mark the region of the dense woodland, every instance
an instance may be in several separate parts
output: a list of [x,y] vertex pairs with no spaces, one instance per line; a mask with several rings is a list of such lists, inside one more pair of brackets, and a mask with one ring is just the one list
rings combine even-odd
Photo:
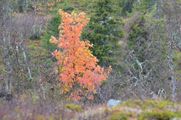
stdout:
[[[0,0],[0,119],[5,120],[181,120],[181,19],[181,0]],[[119,101],[119,106],[111,107],[107,104],[110,99]]]

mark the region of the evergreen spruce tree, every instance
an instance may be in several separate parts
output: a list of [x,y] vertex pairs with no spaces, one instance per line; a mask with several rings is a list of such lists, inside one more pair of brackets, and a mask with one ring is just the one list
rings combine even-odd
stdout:
[[93,45],[92,53],[99,59],[99,63],[102,65],[106,66],[115,63],[113,56],[114,51],[118,48],[118,44],[117,44],[119,39],[122,35],[121,29],[121,21],[116,19],[115,15],[114,6],[115,4],[109,0],[99,0],[95,3],[94,10],[91,12],[93,13],[90,19],[90,21],[86,29],[83,33],[82,36],[83,39],[88,39]]

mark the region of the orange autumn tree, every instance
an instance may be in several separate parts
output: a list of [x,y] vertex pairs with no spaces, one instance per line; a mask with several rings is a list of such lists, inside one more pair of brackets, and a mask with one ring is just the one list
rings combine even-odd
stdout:
[[105,69],[100,67],[97,63],[98,63],[98,61],[96,57],[92,55],[91,51],[88,49],[92,47],[92,45],[88,42],[90,41],[81,41],[80,39],[83,29],[87,24],[89,20],[86,16],[85,13],[82,12],[78,14],[73,12],[70,14],[60,10],[59,13],[62,19],[62,22],[59,27],[59,39],[56,39],[56,38],[52,36],[50,40],[51,43],[57,45],[58,49],[53,52],[53,56],[57,59],[57,62],[59,70],[59,79],[61,83],[61,87],[64,94],[69,94],[71,98],[76,99],[74,100],[79,100],[83,97],[85,97],[89,99],[93,99],[93,95],[96,93],[96,89],[100,86],[103,81],[107,79],[110,69],[105,70]]

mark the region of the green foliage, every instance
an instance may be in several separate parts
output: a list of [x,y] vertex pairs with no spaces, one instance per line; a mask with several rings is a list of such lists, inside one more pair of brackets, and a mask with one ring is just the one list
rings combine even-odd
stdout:
[[153,110],[154,111],[144,112],[140,115],[138,120],[170,120],[174,118],[179,118],[181,114],[179,113],[166,110],[165,111]]
[[58,2],[55,4],[56,5],[51,8],[53,9],[49,11],[51,15],[55,16],[53,17],[58,16],[59,16],[57,13],[58,10],[61,9],[67,12],[70,11],[72,11],[74,9],[72,5],[70,0],[63,0],[62,2]]
[[[175,106],[179,107],[179,104],[173,103],[169,101],[153,100],[147,100],[143,101],[139,100],[129,100],[131,101],[126,101],[126,102],[112,109],[110,117],[110,120],[127,120],[131,119],[144,120],[170,120],[174,118],[180,118],[181,116],[181,112],[176,110],[175,111]],[[127,109],[128,111],[125,110]]]
[[124,113],[121,111],[115,111],[117,112],[113,112],[110,118],[110,120],[129,120],[129,117],[132,115],[128,113]]
[[152,10],[152,6],[156,3],[156,0],[139,0],[141,1],[134,4],[134,9],[138,11],[145,12]]
[[177,51],[176,50],[174,56],[175,54],[174,59],[174,60],[177,64],[181,64],[181,52]]
[[134,13],[132,12],[137,11],[146,12],[151,10],[153,5],[155,4],[155,0],[138,0],[140,1],[136,0],[119,0],[119,1],[118,3],[121,9],[121,15],[125,16],[129,14],[127,13]]
[[83,110],[81,106],[80,105],[72,104],[66,104],[65,107],[66,108],[75,112],[82,112]]
[[57,12],[59,9],[63,9],[63,10],[68,12],[73,10],[74,9],[68,1],[64,1],[64,2],[57,3],[50,12],[53,17],[48,24],[47,29],[43,36],[41,37],[42,43],[44,47],[51,51],[54,51],[55,47],[55,46],[49,43],[50,37],[53,36],[58,37],[59,33],[58,27],[61,22],[61,19]]
[[94,45],[92,51],[95,56],[99,59],[99,63],[106,66],[106,65],[110,65],[108,64],[113,63],[113,59],[111,57],[113,54],[116,48],[118,48],[118,44],[117,43],[119,38],[122,37],[122,32],[120,28],[121,22],[121,20],[116,19],[114,12],[115,12],[113,8],[114,4],[109,0],[98,0],[93,8],[92,13],[93,13],[90,19],[90,21],[87,27],[84,31],[82,35],[82,39],[88,39]]
[[46,33],[45,32],[41,39],[44,47],[51,51],[52,51],[55,49],[55,45],[54,47],[53,45],[49,43],[49,40],[52,35],[57,37],[59,32],[58,29],[59,23],[60,25],[60,20],[61,20],[59,16],[58,15],[52,19],[49,23],[47,28]]
[[181,52],[177,51],[175,51],[174,57],[174,61],[176,65],[176,70],[177,74],[181,74]]
[[136,100],[132,101],[128,101],[124,103],[123,102],[123,106],[132,107],[140,107],[142,109],[146,109],[144,110],[151,108],[161,109],[160,110],[167,108],[165,107],[169,106],[174,106],[174,103],[173,103],[169,101],[161,101],[149,100],[143,101],[139,100]]
[[146,30],[145,29],[145,23],[144,16],[141,21],[138,23],[136,23],[133,27],[132,25],[132,30],[129,36],[128,45],[129,49],[134,50],[134,51],[137,56],[139,61],[144,61],[144,51],[146,47],[147,37],[148,34]]
[[136,0],[123,0],[119,1],[119,6],[122,8],[121,13],[123,15],[127,15],[127,13],[131,13],[134,6],[133,6]]

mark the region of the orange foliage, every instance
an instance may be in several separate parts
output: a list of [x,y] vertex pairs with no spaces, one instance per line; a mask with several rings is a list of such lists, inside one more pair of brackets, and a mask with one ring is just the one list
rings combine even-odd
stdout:
[[69,14],[61,10],[59,12],[62,18],[62,22],[59,27],[60,33],[59,32],[59,37],[58,41],[55,37],[51,37],[50,42],[56,45],[59,49],[60,50],[55,50],[52,54],[57,60],[57,61],[59,68],[59,79],[61,83],[62,89],[64,94],[70,93],[70,97],[74,99],[79,100],[83,97],[87,97],[89,99],[93,99],[93,94],[97,93],[96,92],[96,89],[101,85],[102,81],[106,80],[110,71],[110,69],[104,70],[106,69],[101,68],[97,63],[98,61],[96,57],[92,55],[91,51],[88,49],[92,47],[92,45],[88,42],[90,41],[81,41],[80,38],[82,32],[84,27],[86,26],[89,20],[83,12],[79,13],[80,14],[73,13]]

